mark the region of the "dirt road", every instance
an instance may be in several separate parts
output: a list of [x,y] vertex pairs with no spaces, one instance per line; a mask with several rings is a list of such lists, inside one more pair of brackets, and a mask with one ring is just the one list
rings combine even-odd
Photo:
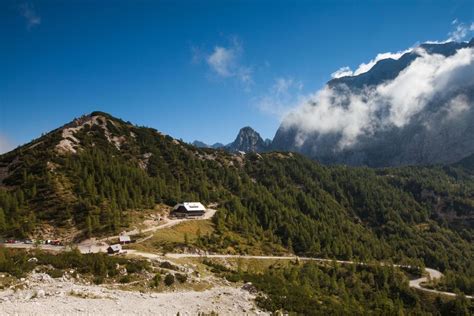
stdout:
[[[335,262],[342,264],[354,264],[365,265],[368,263],[320,258],[289,256],[261,256],[239,255],[209,254],[191,254],[169,253],[164,256],[157,254],[144,252],[133,250],[127,250],[127,255],[143,257],[144,258],[162,260],[168,258],[172,258],[176,259],[183,258],[220,258],[224,259],[229,258],[258,259],[265,260],[298,260],[302,261]],[[422,284],[430,280],[440,279],[443,275],[441,272],[431,268],[425,268],[425,272],[429,275],[417,279],[411,280],[409,286],[416,289],[441,295],[456,296],[456,294],[451,292],[446,292],[429,289],[422,286]],[[87,253],[106,252],[108,245],[104,242],[108,239],[118,238],[120,236],[114,236],[103,239],[97,240],[92,239],[85,243],[78,244],[77,246],[81,253]],[[36,247],[41,249],[53,251],[62,251],[70,249],[70,247],[61,246],[43,245],[36,246],[32,244],[5,244],[4,246],[10,248],[32,249]],[[167,219],[166,223],[141,230],[141,232],[153,232],[162,229],[171,227],[191,219]],[[209,208],[207,213],[201,218],[191,220],[203,220],[210,219],[215,214],[216,210]],[[132,235],[139,234],[138,230],[131,230],[125,234]],[[471,300],[474,296],[465,296]],[[397,267],[403,267],[400,265],[393,265]]]
[[[327,259],[321,258],[301,257],[293,256],[259,256],[237,255],[230,255],[208,254],[204,255],[196,254],[181,254],[169,253],[164,256],[171,258],[218,258],[224,259],[229,258],[258,259],[285,260],[315,261],[320,262],[332,262],[334,261],[341,264],[355,264],[366,265],[366,263],[356,262],[352,261],[336,260]],[[428,276],[419,278],[418,279],[410,280],[409,285],[412,288],[436,294],[443,295],[452,296],[456,296],[456,294],[451,292],[447,292],[430,289],[423,287],[422,283],[428,282],[429,280],[433,280],[440,279],[443,275],[440,271],[430,268],[425,268],[425,272],[428,273]],[[472,299],[474,297],[466,294],[466,298]],[[393,265],[396,267],[403,267],[400,265]]]

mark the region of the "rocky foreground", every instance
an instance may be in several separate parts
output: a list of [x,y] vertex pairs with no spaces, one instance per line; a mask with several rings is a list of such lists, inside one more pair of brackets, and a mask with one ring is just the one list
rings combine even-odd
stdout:
[[54,279],[47,274],[33,272],[19,284],[15,286],[0,292],[0,315],[7,315],[146,315],[176,315],[179,311],[179,315],[197,315],[201,312],[208,313],[215,312],[221,315],[261,315],[265,314],[254,305],[255,295],[242,288],[227,286],[217,286],[211,289],[203,291],[188,291],[157,293],[144,293],[112,289],[105,286],[79,284],[73,280],[66,277]]

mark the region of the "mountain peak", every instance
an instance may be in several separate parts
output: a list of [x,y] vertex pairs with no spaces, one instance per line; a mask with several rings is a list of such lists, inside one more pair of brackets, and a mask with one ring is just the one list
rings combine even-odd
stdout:
[[191,144],[200,148],[206,148],[223,149],[232,152],[261,152],[269,150],[272,142],[270,139],[263,139],[259,133],[249,126],[245,126],[239,130],[239,132],[237,136],[233,142],[227,145],[220,143],[216,143],[212,145],[207,144],[201,141],[196,140]]
[[256,133],[258,134],[258,132],[256,132],[253,128],[249,126],[244,126],[246,127],[242,127],[239,131],[239,133]]
[[253,152],[258,152],[265,151],[268,146],[258,132],[256,132],[253,128],[249,126],[244,126],[246,127],[241,128],[236,138],[233,143],[228,146],[230,150],[234,151]]

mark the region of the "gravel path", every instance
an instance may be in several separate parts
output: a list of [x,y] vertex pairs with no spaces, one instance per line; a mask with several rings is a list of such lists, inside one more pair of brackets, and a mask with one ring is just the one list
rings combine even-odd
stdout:
[[[167,253],[166,257],[178,259],[179,258],[197,258],[201,257],[206,258],[219,258],[223,259],[230,258],[264,259],[283,260],[294,260],[309,261],[326,262],[330,262],[334,261],[341,264],[355,264],[364,265],[367,263],[356,262],[352,261],[336,260],[327,259],[321,258],[303,257],[289,256],[260,256],[238,255],[203,254],[193,254],[171,253]],[[456,296],[456,294],[451,292],[447,292],[430,289],[423,287],[422,283],[428,282],[430,280],[434,280],[439,279],[444,276],[440,271],[430,268],[425,268],[425,272],[430,276],[426,277],[421,277],[417,279],[411,280],[410,279],[409,286],[416,289],[432,293],[442,295],[452,296]],[[473,299],[474,297],[470,295],[466,295],[465,298]],[[410,266],[394,265],[396,267],[408,267]],[[141,253],[136,255],[142,255]]]
[[38,273],[33,273],[24,282],[27,288],[15,291],[11,289],[0,292],[0,315],[7,315],[140,315],[176,315],[179,311],[180,315],[196,315],[200,312],[216,312],[220,315],[268,315],[256,307],[254,301],[255,295],[240,288],[229,286],[219,286],[203,291],[185,291],[161,293],[142,293],[108,289],[103,286],[91,285],[81,285],[66,279],[53,279],[46,274]]

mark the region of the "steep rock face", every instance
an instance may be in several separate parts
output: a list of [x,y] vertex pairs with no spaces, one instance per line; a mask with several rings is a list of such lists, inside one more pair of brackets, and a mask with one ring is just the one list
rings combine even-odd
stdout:
[[[325,89],[331,93],[329,109],[333,107],[338,108],[343,112],[350,108],[354,98],[365,106],[378,108],[372,115],[368,124],[349,145],[341,146],[348,129],[353,126],[350,119],[340,128],[328,132],[318,125],[327,126],[327,120],[335,119],[334,115],[311,121],[310,128],[298,121],[285,120],[277,131],[272,144],[272,149],[295,151],[327,164],[335,164],[362,165],[376,167],[454,163],[474,153],[474,39],[469,42],[436,44],[424,44],[397,59],[386,59],[378,61],[368,72],[355,76],[349,76],[330,80]],[[466,59],[457,62],[464,62],[462,70],[445,77],[441,76],[427,82],[415,82],[428,86],[438,84],[440,80],[445,80],[444,89],[434,92],[428,97],[420,93],[420,98],[428,99],[421,109],[417,109],[417,103],[407,96],[406,103],[402,103],[404,96],[400,96],[403,113],[411,113],[403,124],[393,124],[386,118],[393,114],[392,98],[380,98],[371,103],[370,98],[396,80],[401,82],[411,66],[418,58],[430,56],[432,61],[445,58],[446,62],[438,67],[442,70],[449,69],[450,57],[462,50]],[[316,99],[313,104],[309,104],[305,110],[309,113],[319,105]],[[414,85],[411,92],[409,87],[404,90],[408,95],[419,87]],[[366,108],[358,107],[356,113],[365,112]]]
[[268,142],[264,141],[260,135],[260,134],[250,127],[243,127],[239,132],[235,140],[230,144],[225,147],[231,151],[256,152],[260,152],[264,151],[268,149]]

